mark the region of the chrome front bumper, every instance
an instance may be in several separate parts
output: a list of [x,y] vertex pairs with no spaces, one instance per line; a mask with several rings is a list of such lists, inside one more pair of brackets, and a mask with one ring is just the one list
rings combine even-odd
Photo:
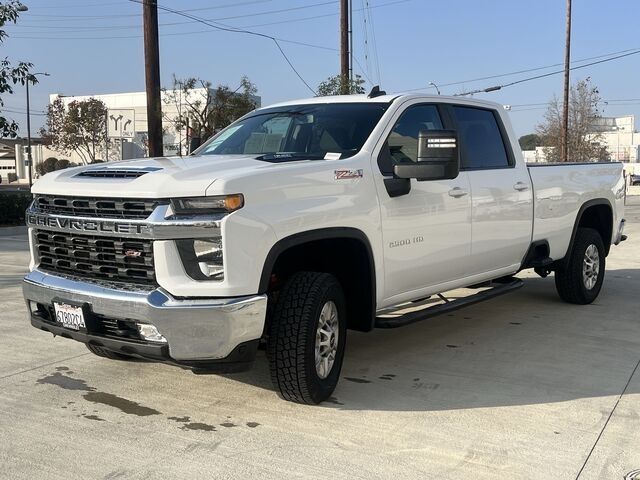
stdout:
[[24,277],[23,288],[24,297],[31,314],[31,302],[49,306],[54,300],[88,304],[94,313],[111,318],[134,321],[154,325],[167,340],[170,357],[177,361],[201,361],[223,359],[230,355],[239,344],[259,339],[262,335],[266,316],[267,295],[257,295],[233,298],[175,299],[160,287],[151,291],[123,291],[48,274],[36,269]]

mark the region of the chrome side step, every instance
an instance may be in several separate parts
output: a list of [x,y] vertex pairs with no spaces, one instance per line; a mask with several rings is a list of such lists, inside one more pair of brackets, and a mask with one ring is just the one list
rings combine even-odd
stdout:
[[376,317],[375,328],[396,328],[427,319],[446,313],[477,303],[491,299],[511,292],[521,288],[524,284],[522,280],[514,277],[506,277],[492,281],[489,288],[480,292],[452,300],[447,298],[441,294],[437,295],[443,303],[437,303],[430,306],[426,305],[421,309],[398,315],[393,312],[409,308],[416,308],[411,304],[407,304],[396,307],[384,311]]

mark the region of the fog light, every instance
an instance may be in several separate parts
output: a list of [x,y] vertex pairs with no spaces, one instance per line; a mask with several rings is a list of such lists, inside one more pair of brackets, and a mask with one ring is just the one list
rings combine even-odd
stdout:
[[222,279],[224,275],[222,244],[221,239],[198,239],[193,241],[193,247],[196,258],[198,262],[198,266],[203,275],[210,278],[215,277],[219,279]]
[[137,326],[140,335],[143,339],[148,341],[155,342],[166,343],[167,341],[164,336],[161,335],[156,327],[152,325],[148,324],[142,324],[138,323]]

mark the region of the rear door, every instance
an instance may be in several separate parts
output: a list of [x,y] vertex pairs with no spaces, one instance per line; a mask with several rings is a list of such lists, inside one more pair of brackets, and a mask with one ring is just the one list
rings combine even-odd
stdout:
[[471,255],[469,265],[469,274],[480,274],[511,266],[517,269],[531,242],[533,211],[531,181],[525,163],[517,163],[507,132],[498,112],[494,110],[463,105],[453,105],[451,108],[462,147],[461,169],[468,174],[471,189],[472,203],[471,207],[472,229]]

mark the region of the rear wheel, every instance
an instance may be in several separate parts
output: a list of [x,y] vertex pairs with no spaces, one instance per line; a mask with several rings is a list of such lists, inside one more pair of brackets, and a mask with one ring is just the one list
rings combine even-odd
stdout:
[[335,277],[327,273],[301,272],[293,275],[288,281],[279,295],[272,316],[267,347],[272,383],[283,399],[299,403],[316,404],[328,399],[337,385],[344,355],[346,332],[345,303],[342,288]]
[[138,360],[138,358],[116,352],[106,349],[102,347],[90,344],[85,344],[89,351],[98,356],[114,360],[128,360],[133,361]]
[[593,302],[599,294],[604,279],[605,269],[605,251],[604,244],[600,235],[596,230],[589,228],[578,228],[574,242],[565,265],[555,271],[555,283],[558,294],[566,302],[577,304],[588,304]]

